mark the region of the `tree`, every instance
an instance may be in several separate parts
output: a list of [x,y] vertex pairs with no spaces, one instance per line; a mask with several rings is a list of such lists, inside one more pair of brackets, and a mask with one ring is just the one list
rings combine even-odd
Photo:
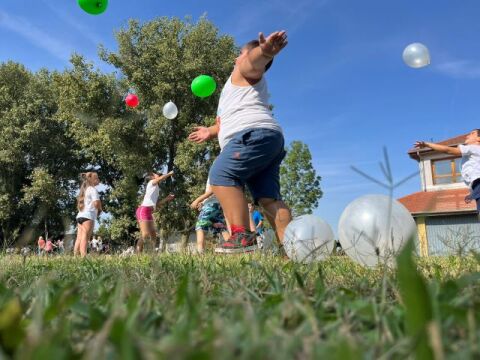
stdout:
[[0,141],[0,228],[3,242],[11,243],[27,230],[31,236],[23,236],[23,240],[27,243],[42,230],[38,226],[46,224],[53,236],[64,231],[63,218],[71,215],[74,210],[74,201],[66,195],[72,193],[72,184],[70,180],[74,175],[73,169],[80,167],[83,161],[75,144],[66,133],[63,125],[55,119],[58,98],[53,79],[55,75],[45,70],[34,73],[29,72],[24,66],[11,62],[0,64],[0,126],[1,130]]
[[308,146],[300,141],[293,141],[287,149],[287,154],[281,166],[280,173],[280,180],[283,199],[291,209],[294,216],[298,216],[306,214],[311,214],[313,210],[318,206],[318,201],[323,195],[320,186],[321,177],[316,175],[316,171],[313,167],[311,154]]

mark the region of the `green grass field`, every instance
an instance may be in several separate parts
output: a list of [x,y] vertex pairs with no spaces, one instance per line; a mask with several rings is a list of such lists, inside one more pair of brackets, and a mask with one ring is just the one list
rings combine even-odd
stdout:
[[480,358],[480,263],[477,257],[420,259],[417,267],[406,257],[397,270],[366,269],[354,264],[344,257],[332,257],[321,264],[301,265],[276,257],[256,254],[249,256],[202,256],[170,255],[131,257],[99,256],[81,260],[69,256],[49,258],[10,256],[0,256],[0,357],[50,359],[74,358],[171,359],[281,359],[418,358],[439,357],[465,359]]

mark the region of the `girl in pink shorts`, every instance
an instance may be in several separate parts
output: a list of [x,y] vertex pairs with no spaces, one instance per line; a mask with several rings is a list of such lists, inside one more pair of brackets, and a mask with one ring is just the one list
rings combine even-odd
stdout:
[[141,233],[141,237],[136,246],[137,253],[141,253],[144,247],[144,243],[148,240],[149,248],[153,249],[156,242],[156,230],[154,222],[153,213],[156,207],[158,207],[174,199],[174,195],[171,194],[158,202],[159,194],[159,183],[173,175],[173,171],[163,175],[152,173],[147,176],[148,183],[147,183],[145,195],[142,204],[136,209],[136,217]]

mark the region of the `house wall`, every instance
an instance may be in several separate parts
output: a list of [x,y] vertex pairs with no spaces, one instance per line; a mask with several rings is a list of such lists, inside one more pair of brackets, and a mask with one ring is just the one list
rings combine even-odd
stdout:
[[476,214],[464,214],[460,215],[428,216],[418,216],[414,218],[417,225],[419,241],[419,251],[421,256],[431,256],[462,255],[466,254],[471,250],[480,251],[480,222]]
[[422,191],[434,191],[443,190],[456,189],[467,188],[464,182],[449,184],[434,185],[433,182],[432,164],[432,160],[436,160],[440,159],[445,158],[445,154],[440,154],[436,153],[438,154],[433,154],[422,157],[419,163],[420,175],[421,179]]

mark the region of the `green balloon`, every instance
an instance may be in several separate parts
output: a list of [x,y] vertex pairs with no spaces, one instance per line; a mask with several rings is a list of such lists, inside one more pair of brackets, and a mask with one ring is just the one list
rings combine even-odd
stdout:
[[191,85],[191,89],[194,95],[203,98],[211,96],[214,93],[216,89],[216,83],[214,79],[210,76],[206,75],[200,75],[193,80]]
[[98,15],[102,13],[107,9],[108,5],[108,0],[78,0],[78,3],[81,8],[86,12],[92,15]]

